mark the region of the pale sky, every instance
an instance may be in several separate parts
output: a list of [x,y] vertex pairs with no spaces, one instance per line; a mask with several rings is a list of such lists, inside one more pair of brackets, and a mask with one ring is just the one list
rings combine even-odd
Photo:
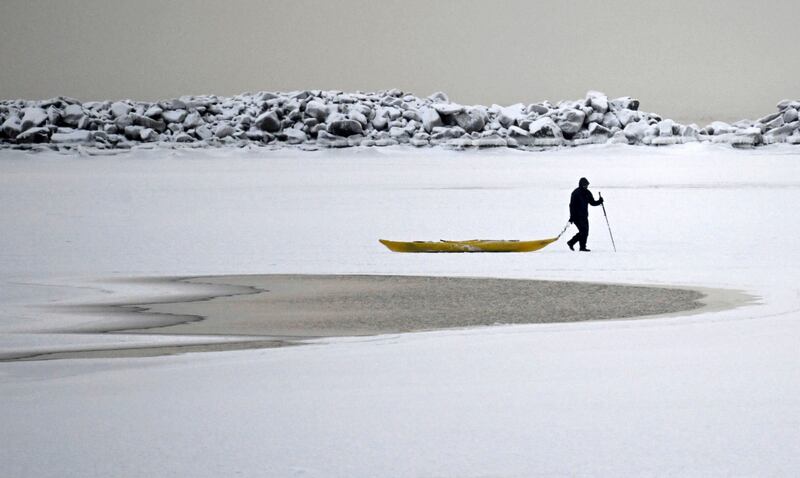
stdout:
[[67,94],[82,100],[117,99],[157,100],[188,94],[228,95],[259,90],[333,89],[369,91],[396,87],[423,97],[440,89],[458,103],[486,105],[582,98],[589,89],[604,91],[610,96],[630,95],[641,99],[641,108],[680,121],[730,120],[758,117],[774,111],[776,102],[784,98],[800,99],[800,57],[797,53],[800,2],[789,0],[752,2],[737,0],[472,1],[288,0],[1,0],[0,5],[0,99],[38,99]]

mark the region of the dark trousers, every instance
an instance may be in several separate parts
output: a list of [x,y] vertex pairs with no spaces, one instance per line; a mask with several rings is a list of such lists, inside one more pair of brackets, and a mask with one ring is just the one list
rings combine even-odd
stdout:
[[571,244],[575,244],[576,242],[580,244],[580,249],[586,249],[586,245],[588,237],[589,231],[589,227],[588,218],[584,219],[577,219],[573,220],[574,225],[578,228],[578,231],[569,242]]

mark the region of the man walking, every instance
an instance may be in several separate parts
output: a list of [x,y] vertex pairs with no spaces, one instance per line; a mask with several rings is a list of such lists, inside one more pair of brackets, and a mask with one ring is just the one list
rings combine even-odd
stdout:
[[570,217],[569,222],[574,224],[578,229],[578,233],[567,242],[570,249],[574,251],[574,244],[579,243],[581,251],[589,252],[586,246],[589,231],[588,214],[588,205],[597,206],[603,204],[603,197],[596,201],[588,188],[589,182],[586,178],[579,179],[579,187],[572,192],[569,206],[570,208]]

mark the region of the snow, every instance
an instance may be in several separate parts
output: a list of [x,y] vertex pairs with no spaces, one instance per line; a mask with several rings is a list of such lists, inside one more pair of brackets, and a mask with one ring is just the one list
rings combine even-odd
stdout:
[[[0,421],[4,428],[0,457],[8,476],[438,476],[652,476],[794,476],[800,473],[800,289],[797,272],[800,250],[791,243],[800,230],[794,208],[800,198],[800,150],[783,144],[745,151],[707,144],[685,144],[663,149],[608,145],[534,153],[509,150],[471,152],[350,149],[320,152],[245,150],[141,150],[113,157],[85,157],[0,151],[0,339],[3,348],[90,342],[92,336],[42,333],[72,318],[30,304],[66,304],[153,294],[148,285],[121,283],[114,278],[235,273],[363,273],[505,277],[713,287],[741,290],[756,297],[753,304],[736,309],[660,319],[496,327],[320,341],[300,347],[132,359],[0,363]],[[571,253],[561,241],[533,254],[415,255],[390,253],[376,239],[542,238],[556,235],[567,219],[567,197],[582,175],[590,179],[594,193],[602,192],[619,253],[613,253],[600,208],[591,208],[590,254]]]

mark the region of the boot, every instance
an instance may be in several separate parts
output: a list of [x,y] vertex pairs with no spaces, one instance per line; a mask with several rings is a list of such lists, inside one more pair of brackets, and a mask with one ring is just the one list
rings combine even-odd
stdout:
[[584,252],[590,252],[591,250],[587,248],[582,248],[580,249],[579,250],[579,251]]
[[574,247],[575,243],[573,240],[569,240],[568,242],[567,240],[567,244],[570,250],[574,251]]

